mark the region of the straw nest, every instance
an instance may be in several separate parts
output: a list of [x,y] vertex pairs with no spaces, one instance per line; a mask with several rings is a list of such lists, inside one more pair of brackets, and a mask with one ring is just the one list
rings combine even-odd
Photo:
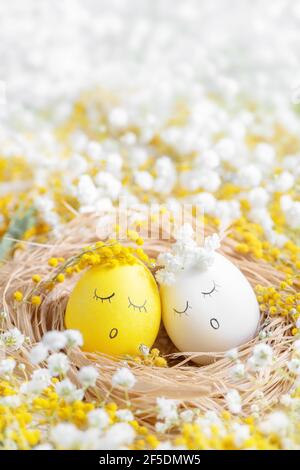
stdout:
[[[273,348],[276,360],[270,370],[259,373],[254,377],[233,381],[229,372],[232,362],[221,353],[217,360],[207,366],[198,366],[190,361],[188,356],[178,352],[168,338],[162,326],[157,340],[156,345],[167,359],[170,367],[162,368],[138,364],[129,359],[128,363],[137,378],[137,382],[130,394],[131,407],[139,413],[141,421],[153,425],[156,397],[179,399],[183,407],[196,407],[202,411],[211,410],[219,411],[224,409],[224,397],[229,389],[236,388],[242,396],[244,413],[249,412],[251,405],[257,402],[259,396],[263,398],[263,404],[265,411],[278,400],[279,395],[286,392],[291,386],[289,379],[284,377],[282,371],[290,357],[292,348],[291,325],[287,317],[271,317],[262,315],[261,326],[269,334],[267,341]],[[53,244],[45,245],[29,243],[25,250],[17,250],[13,258],[0,269],[0,291],[3,307],[8,315],[7,328],[18,327],[30,340],[32,344],[39,342],[45,332],[53,329],[64,330],[64,314],[68,297],[76,278],[71,278],[48,293],[39,308],[28,303],[16,303],[13,299],[13,292],[20,290],[26,295],[32,288],[31,276],[37,272],[43,276],[48,276],[51,269],[46,261],[52,256],[68,258],[79,252],[84,244],[89,244],[99,239],[96,234],[97,215],[79,215],[65,227],[63,238]],[[121,406],[127,406],[123,390],[111,389],[111,376],[124,362],[124,358],[116,359],[100,354],[89,354],[77,349],[69,354],[72,364],[69,377],[76,382],[76,372],[80,366],[91,364],[99,369],[100,375],[96,389],[89,392],[89,399],[104,397],[108,395]],[[246,276],[253,287],[257,284],[277,286],[282,278],[282,274],[266,263],[239,255],[234,249],[234,241],[227,236],[223,241],[221,252],[235,263]],[[145,240],[144,249],[154,259],[163,250],[168,249],[172,240]],[[244,361],[250,356],[254,345],[261,341],[257,337],[250,342],[240,347],[240,359]],[[23,349],[14,353],[28,366],[28,373],[33,369],[28,360],[28,349],[26,345]],[[212,232],[208,227],[206,233]]]

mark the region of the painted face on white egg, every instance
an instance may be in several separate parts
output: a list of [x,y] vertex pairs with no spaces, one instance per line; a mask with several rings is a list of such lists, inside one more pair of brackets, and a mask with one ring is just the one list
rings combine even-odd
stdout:
[[[219,253],[215,253],[215,258],[212,266],[204,270],[193,268],[185,269],[177,275],[175,284],[169,285],[162,285],[160,289],[161,293],[163,316],[163,321],[168,334],[175,345],[181,352],[223,352],[247,342],[255,336],[259,322],[259,307],[253,289],[245,277],[235,265]],[[205,363],[212,361],[210,357],[203,355],[196,358],[194,362]]]

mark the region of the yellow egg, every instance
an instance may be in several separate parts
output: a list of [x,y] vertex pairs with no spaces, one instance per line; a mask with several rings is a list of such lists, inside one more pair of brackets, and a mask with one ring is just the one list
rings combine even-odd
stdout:
[[144,264],[138,262],[132,265],[120,264],[114,267],[100,266],[93,267],[83,274],[71,294],[67,306],[65,320],[66,327],[70,329],[77,329],[82,333],[84,341],[83,350],[90,352],[102,352],[108,354],[124,354],[135,355],[139,353],[139,348],[141,344],[151,347],[155,340],[159,329],[161,317],[161,309],[159,291],[153,276],[149,270]]

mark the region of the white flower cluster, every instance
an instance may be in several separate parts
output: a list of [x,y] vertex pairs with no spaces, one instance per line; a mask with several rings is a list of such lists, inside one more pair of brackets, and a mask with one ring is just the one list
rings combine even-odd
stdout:
[[199,247],[193,238],[194,234],[194,230],[190,224],[185,224],[175,233],[176,241],[172,246],[171,252],[161,253],[158,258],[158,265],[165,266],[156,273],[156,278],[159,283],[168,285],[174,283],[176,279],[176,274],[186,269],[195,268],[203,271],[213,264],[214,260],[214,253],[220,246],[220,237],[216,234],[205,238],[203,247]]
[[47,445],[47,449],[89,450],[115,450],[128,447],[133,441],[135,436],[135,432],[129,424],[125,423],[116,423],[108,428],[109,417],[104,415],[104,411],[100,409],[90,412],[89,419],[91,426],[86,430],[80,430],[75,425],[68,423],[62,423],[52,428],[50,436],[50,441]]
[[122,367],[115,372],[112,378],[112,383],[113,387],[120,387],[125,389],[129,389],[133,388],[136,382],[136,379],[132,372],[127,368],[126,367]]
[[260,372],[260,373],[267,372],[274,363],[274,355],[272,347],[264,342],[261,342],[253,347],[252,353],[251,355],[245,364],[239,360],[238,354],[238,350],[235,348],[227,352],[226,355],[234,364],[230,369],[230,373],[231,377],[234,381],[238,381],[244,378],[251,379],[250,374]]
[[21,348],[25,340],[25,338],[18,328],[15,327],[6,331],[1,333],[0,336],[0,346],[4,347],[6,351],[15,351]]
[[157,432],[163,433],[167,430],[174,425],[178,424],[179,420],[178,407],[178,403],[176,400],[168,399],[161,397],[156,399],[158,413],[157,418],[162,421],[157,421],[156,428]]
[[[82,346],[83,340],[81,333],[77,330],[73,330],[69,329],[64,331],[57,331],[53,330],[48,332],[43,335],[42,341],[33,347],[30,352],[30,359],[33,364],[38,364],[46,360],[48,356],[49,352],[55,352],[65,348],[69,349]],[[51,363],[53,362],[51,359]]]
[[[82,346],[83,342],[82,336],[79,331],[73,330],[57,331],[53,330],[44,334],[41,342],[31,348],[29,355],[32,364],[36,365],[46,361],[48,366],[34,371],[30,380],[22,384],[20,391],[30,397],[34,397],[40,393],[51,384],[51,377],[60,377],[62,380],[57,383],[55,387],[57,393],[59,397],[63,398],[66,403],[72,403],[73,401],[80,400],[84,397],[85,390],[90,387],[94,387],[99,374],[97,370],[91,366],[84,366],[78,371],[77,378],[83,387],[79,390],[69,379],[65,377],[70,368],[70,362],[67,354],[59,351],[63,349],[69,350],[75,347]],[[12,360],[8,359],[0,363],[0,373],[7,374],[11,373],[14,367]]]

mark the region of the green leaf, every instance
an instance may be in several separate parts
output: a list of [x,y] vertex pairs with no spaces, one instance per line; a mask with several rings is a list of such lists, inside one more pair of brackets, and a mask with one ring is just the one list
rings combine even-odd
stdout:
[[23,236],[26,231],[34,226],[36,221],[36,211],[34,207],[29,208],[24,213],[24,210],[21,206],[12,219],[8,228],[8,229],[2,238],[0,242],[0,261],[2,261],[8,257],[16,242],[16,240],[21,240]]

